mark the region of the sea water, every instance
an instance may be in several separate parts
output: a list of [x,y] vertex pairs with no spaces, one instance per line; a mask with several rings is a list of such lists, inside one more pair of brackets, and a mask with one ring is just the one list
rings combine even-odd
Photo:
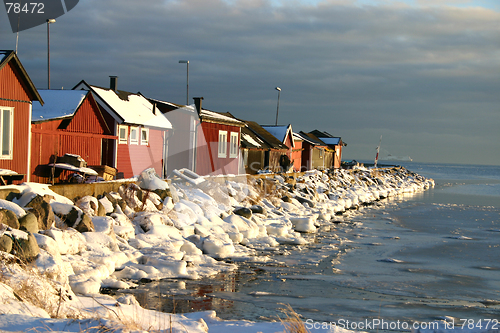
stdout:
[[[382,200],[373,205],[335,217],[331,224],[323,227],[315,234],[306,235],[311,244],[304,246],[286,246],[274,253],[262,254],[267,259],[239,263],[240,269],[236,272],[200,281],[166,280],[149,284],[138,290],[147,290],[149,296],[157,299],[159,309],[176,313],[214,309],[222,319],[276,320],[285,306],[290,305],[311,328],[334,323],[342,327],[367,331],[404,331],[411,324],[445,320],[458,326],[483,325],[487,323],[499,329],[500,309],[500,167],[491,166],[425,164],[408,162],[403,164],[408,169],[435,180],[437,186],[424,192]],[[369,326],[386,322],[387,326]]]

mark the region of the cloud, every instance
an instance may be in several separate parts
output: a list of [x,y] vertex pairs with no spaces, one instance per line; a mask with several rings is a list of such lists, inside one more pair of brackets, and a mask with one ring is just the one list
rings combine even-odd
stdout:
[[[280,2],[257,0],[228,1],[216,0],[152,0],[140,2],[129,0],[86,0],[51,27],[51,86],[70,88],[82,79],[94,84],[107,86],[109,75],[119,75],[119,88],[178,103],[185,102],[186,67],[177,62],[181,59],[190,59],[190,96],[203,96],[205,106],[216,111],[229,111],[238,117],[264,123],[274,123],[277,95],[274,87],[281,86],[280,122],[292,123],[296,130],[310,130],[317,128],[342,136],[349,144],[346,153],[363,156],[370,155],[363,147],[372,145],[385,132],[406,133],[411,140],[400,137],[384,140],[385,146],[406,144],[425,158],[429,143],[426,137],[433,137],[432,145],[447,153],[437,156],[443,161],[463,162],[463,154],[449,147],[452,135],[464,136],[462,141],[477,144],[477,153],[487,155],[499,138],[498,131],[491,131],[491,124],[499,124],[498,107],[500,82],[496,73],[499,66],[498,47],[500,14],[496,10],[458,1],[432,6],[419,2],[386,1],[368,2],[352,1]],[[46,30],[41,27],[21,33],[19,48],[21,60],[38,87],[44,88],[46,80]],[[0,43],[6,48],[13,48],[15,35],[7,33],[9,27],[0,22]],[[499,157],[489,162],[500,164]]]

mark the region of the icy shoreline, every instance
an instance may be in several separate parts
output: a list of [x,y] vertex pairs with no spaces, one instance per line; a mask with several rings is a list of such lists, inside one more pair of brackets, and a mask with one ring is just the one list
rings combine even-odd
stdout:
[[243,321],[219,321],[214,311],[185,314],[166,314],[141,308],[132,295],[115,299],[98,293],[103,288],[122,289],[133,288],[138,281],[172,278],[197,279],[237,269],[237,265],[228,263],[218,259],[245,260],[265,260],[265,256],[256,256],[263,251],[275,251],[282,244],[307,245],[302,233],[314,233],[320,225],[329,224],[332,216],[380,199],[424,190],[434,185],[433,181],[401,168],[392,168],[372,170],[362,168],[354,170],[335,170],[328,174],[313,170],[295,179],[276,175],[263,179],[253,179],[246,183],[227,181],[223,184],[191,175],[169,186],[149,172],[142,173],[137,183],[120,187],[118,192],[108,193],[100,198],[82,197],[75,203],[54,193],[46,186],[38,184],[25,184],[18,186],[20,193],[9,201],[0,199],[0,206],[14,213],[20,221],[26,221],[31,213],[30,202],[36,197],[43,197],[54,214],[54,221],[45,223],[46,227],[30,230],[25,226],[21,230],[3,225],[2,236],[14,240],[35,238],[39,248],[28,264],[21,263],[13,256],[3,252],[0,310],[0,331],[21,331],[36,327],[38,331],[78,332],[87,328],[106,327],[126,331],[155,331],[202,332],[257,331],[268,332],[283,331],[281,323],[255,323]]

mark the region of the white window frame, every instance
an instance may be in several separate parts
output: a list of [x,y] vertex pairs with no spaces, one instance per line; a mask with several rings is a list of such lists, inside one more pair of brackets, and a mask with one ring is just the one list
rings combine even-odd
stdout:
[[230,135],[229,155],[230,158],[234,158],[238,157],[239,147],[239,133],[237,132],[231,132]]
[[[118,130],[119,144],[127,144],[128,142],[128,126],[126,125],[118,125]],[[124,129],[125,131],[125,135],[123,138],[121,135],[121,130]]]
[[[143,127],[141,127],[140,133],[140,137],[141,145],[148,145],[149,143],[149,128]],[[145,132],[145,140],[143,135]]]
[[[0,109],[0,160],[13,160],[13,135],[14,125],[13,127],[14,121],[14,107],[5,107],[1,106]],[[7,125],[9,131],[7,141],[8,149],[8,153],[4,154],[4,143],[5,145],[4,138],[4,112],[9,113],[9,122],[11,122]]]
[[226,158],[227,156],[227,131],[225,131],[219,130],[219,134],[218,139],[219,137],[218,146],[218,157],[221,158]]
[[[139,143],[139,137],[140,133],[139,128],[138,126],[131,126],[130,129],[130,133],[129,137],[131,139],[129,140],[131,145],[138,145]],[[134,139],[133,134],[135,131],[135,137]]]

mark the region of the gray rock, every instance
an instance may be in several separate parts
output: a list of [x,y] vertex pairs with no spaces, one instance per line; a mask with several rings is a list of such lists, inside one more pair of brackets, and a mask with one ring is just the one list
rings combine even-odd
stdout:
[[13,244],[13,248],[14,254],[18,256],[19,258],[24,259],[28,261],[31,261],[37,257],[40,252],[36,239],[32,233],[28,233],[28,239],[18,238],[14,240]]
[[28,212],[27,214],[19,219],[20,228],[18,229],[32,233],[38,233],[39,231],[39,223],[37,216],[36,217],[34,213]]
[[13,243],[12,239],[10,236],[6,235],[2,235],[0,238],[0,251],[7,252],[5,253],[9,253],[12,251]]
[[3,209],[0,209],[0,223],[2,223],[14,229],[19,229],[20,225],[17,217],[16,214],[9,210],[5,209],[1,208]]
[[117,203],[117,199],[113,197],[113,196],[106,192],[104,192],[103,195],[104,196],[113,204],[114,207]]
[[315,203],[312,201],[307,199],[300,196],[295,196],[295,199],[301,203],[301,204],[305,204],[304,203],[308,205],[308,206],[312,208],[315,207]]
[[99,200],[98,203],[97,216],[102,216],[100,217],[106,216],[106,210],[105,208]]
[[267,211],[263,206],[259,205],[254,205],[250,207],[250,211],[251,210],[253,214],[263,214],[263,215],[267,216]]
[[61,219],[62,223],[63,223],[68,227],[70,227],[80,232],[91,232],[95,230],[93,223],[91,218],[81,210],[73,207],[70,212],[66,215],[58,215]]
[[243,208],[238,208],[233,211],[234,214],[242,216],[246,218],[250,218],[252,216],[252,212],[249,208],[241,207]]
[[55,222],[55,218],[54,213],[50,205],[50,201],[53,197],[48,195],[42,196],[38,195],[32,199],[25,207],[30,209],[28,210],[32,213],[37,217],[39,230],[48,230],[53,226]]

